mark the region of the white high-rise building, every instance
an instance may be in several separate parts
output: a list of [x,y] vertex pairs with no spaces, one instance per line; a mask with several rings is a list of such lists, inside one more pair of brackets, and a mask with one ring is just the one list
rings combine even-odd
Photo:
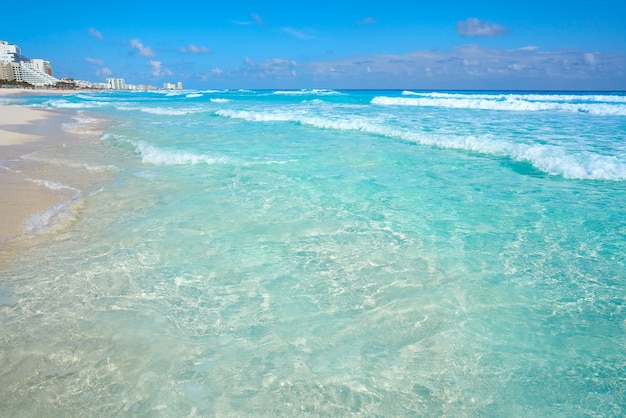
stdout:
[[21,49],[16,45],[0,40],[0,75],[3,79],[24,82],[37,86],[55,85],[59,80],[52,76],[52,68],[50,62],[42,59],[27,59],[21,56]]
[[107,87],[108,89],[119,90],[126,90],[127,88],[125,81],[123,78],[107,78],[106,81]]
[[177,84],[166,82],[163,83],[163,89],[168,90],[181,90],[183,89],[182,84],[183,83],[179,81]]
[[21,50],[17,45],[11,44],[5,41],[0,40],[0,63],[6,63],[13,62],[17,60],[17,56],[21,55]]

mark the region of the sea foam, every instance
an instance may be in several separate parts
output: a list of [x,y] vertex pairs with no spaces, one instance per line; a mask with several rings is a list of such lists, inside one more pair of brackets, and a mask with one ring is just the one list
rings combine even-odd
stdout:
[[457,98],[445,97],[426,97],[418,98],[378,96],[373,98],[371,103],[380,106],[405,106],[428,107],[443,107],[457,109],[497,110],[514,111],[521,111],[528,112],[549,110],[565,112],[588,113],[592,115],[611,116],[626,116],[626,105],[621,104],[599,103],[563,103],[531,100],[516,98],[504,98],[500,100],[495,100],[492,98],[470,97],[461,97]]
[[203,109],[199,108],[182,108],[160,107],[132,106],[124,105],[115,107],[119,110],[128,111],[138,111],[151,114],[166,116],[179,116],[196,113],[204,111]]
[[533,101],[574,102],[603,102],[626,103],[626,96],[622,95],[596,94],[547,94],[528,93],[524,94],[512,93],[458,93],[436,92],[422,92],[404,91],[400,94],[404,96],[419,96],[429,98],[483,99],[493,100],[516,99]]
[[81,205],[80,201],[81,193],[78,189],[55,182],[49,180],[41,179],[26,178],[26,180],[45,187],[52,191],[63,192],[68,192],[72,195],[67,199],[62,200],[48,208],[29,217],[25,223],[25,232],[32,234],[43,234],[60,231],[76,220],[76,216],[79,210]]
[[439,96],[414,98],[410,97],[396,97],[378,96],[373,98],[371,103],[375,105],[388,106],[440,107],[458,109],[496,110],[509,111],[556,111],[582,113],[605,116],[626,116],[626,104],[600,103],[575,103],[548,101],[526,98],[501,96],[497,97],[484,95],[468,96],[456,95]]
[[223,164],[228,162],[228,158],[217,157],[181,150],[159,148],[142,141],[136,145],[136,151],[141,157],[142,162],[155,165],[179,165],[204,163],[209,165],[216,164]]
[[321,129],[329,129],[343,131],[356,131],[414,143],[448,149],[462,150],[501,157],[507,157],[515,161],[530,163],[536,168],[549,174],[573,179],[626,181],[626,160],[613,156],[605,156],[590,152],[572,152],[546,144],[522,144],[503,139],[497,139],[488,135],[450,135],[434,133],[419,132],[405,128],[394,127],[372,121],[363,117],[339,118],[312,116],[304,111],[260,111],[228,110],[222,109],[214,113],[220,116],[244,120],[252,122],[290,122]]
[[303,89],[301,90],[278,90],[271,93],[274,95],[292,96],[313,95],[319,95],[323,96],[326,95],[342,95],[343,93],[334,90],[326,89]]

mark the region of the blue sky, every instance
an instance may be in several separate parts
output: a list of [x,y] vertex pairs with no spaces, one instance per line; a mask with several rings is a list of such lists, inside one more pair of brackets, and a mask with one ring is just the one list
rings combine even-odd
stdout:
[[[37,1],[24,13],[17,13],[9,19],[3,17],[0,26],[0,39],[17,44],[26,57],[50,59],[55,76],[103,82],[108,77],[125,78],[128,84],[182,82],[186,88],[323,88],[482,89],[626,90],[626,0],[557,2],[529,0],[521,2],[485,1],[332,1],[324,0],[291,2],[207,1],[202,4],[150,3],[113,0],[98,4],[69,0],[61,4]],[[38,7],[41,13],[30,13]]]

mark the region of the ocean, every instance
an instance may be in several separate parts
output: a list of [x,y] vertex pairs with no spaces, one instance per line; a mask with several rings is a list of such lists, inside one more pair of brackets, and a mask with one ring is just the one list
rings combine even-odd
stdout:
[[87,92],[64,96],[27,96],[11,99],[14,105],[56,109],[66,114],[65,135],[74,139],[2,164],[63,196],[61,203],[28,219],[24,240],[32,242],[0,268],[0,412],[7,417],[58,416],[177,416],[448,416],[626,416],[626,93],[301,90],[297,91],[187,90],[140,92]]

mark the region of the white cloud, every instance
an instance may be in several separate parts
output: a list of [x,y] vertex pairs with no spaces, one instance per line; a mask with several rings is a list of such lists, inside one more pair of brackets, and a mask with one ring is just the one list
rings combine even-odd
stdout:
[[264,23],[263,19],[257,14],[253,12],[250,16],[254,21],[256,24],[261,25]]
[[86,60],[88,62],[94,64],[100,65],[104,65],[104,61],[102,60],[89,57],[87,57]]
[[139,54],[140,55],[144,57],[153,57],[157,55],[152,51],[150,47],[146,46],[145,47],[139,39],[132,39],[130,42],[131,49],[132,48],[136,49]]
[[255,24],[259,25],[263,25],[264,23],[263,19],[257,14],[253,12],[253,13],[249,14],[252,19],[251,21],[231,21],[235,24],[243,26],[253,25]]
[[508,31],[504,26],[486,22],[476,18],[469,18],[462,22],[457,22],[456,27],[457,31],[461,36],[468,37],[493,37],[505,35]]
[[514,50],[486,49],[476,45],[465,45],[446,51],[419,50],[402,55],[372,55],[343,60],[310,62],[299,66],[299,74],[302,78],[307,75],[313,80],[335,87],[354,88],[433,88],[450,89],[454,88],[499,89],[615,89],[620,90],[626,88],[626,53],[608,54],[575,50],[563,50],[545,51],[534,48],[527,48]]
[[301,31],[293,28],[291,27],[284,27],[286,28],[282,28],[282,31],[296,38],[304,40],[312,39],[312,36],[308,35]]
[[576,49],[543,50],[536,47],[512,49],[488,49],[472,43],[447,50],[418,50],[404,54],[365,55],[350,58],[302,62],[276,58],[258,62],[246,58],[241,66],[229,69],[217,68],[202,75],[204,80],[219,83],[227,87],[232,86],[251,88],[323,88],[436,89],[474,89],[589,90],[626,90],[626,53],[612,53],[592,52]]
[[234,69],[228,72],[228,75],[234,77],[253,79],[262,78],[260,79],[291,80],[299,74],[295,69],[299,67],[297,61],[276,58],[257,63],[247,57],[244,60],[244,67]]
[[188,47],[184,47],[180,49],[180,52],[187,54],[210,54],[211,50],[203,46],[199,47],[191,43]]
[[96,75],[101,76],[99,77],[104,77],[108,76],[112,74],[112,72],[109,68],[105,67],[104,67],[97,71],[96,70]]
[[164,68],[162,68],[162,62],[154,60],[152,60],[147,63],[152,69],[151,74],[156,77],[165,76],[170,76],[174,74],[169,70]]
[[89,34],[94,37],[100,40],[103,40],[103,36],[101,32],[94,28],[89,28]]
[[357,20],[356,24],[360,24],[364,25],[369,24],[373,24],[377,23],[376,19],[372,17],[367,17],[361,20]]

